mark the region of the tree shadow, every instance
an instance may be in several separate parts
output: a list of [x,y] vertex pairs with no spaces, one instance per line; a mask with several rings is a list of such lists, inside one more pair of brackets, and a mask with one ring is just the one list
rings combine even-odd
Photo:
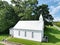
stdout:
[[48,43],[55,43],[60,42],[60,38],[56,37],[59,36],[60,37],[59,33],[60,35],[60,31],[55,28],[46,28],[45,31],[45,35],[48,36]]

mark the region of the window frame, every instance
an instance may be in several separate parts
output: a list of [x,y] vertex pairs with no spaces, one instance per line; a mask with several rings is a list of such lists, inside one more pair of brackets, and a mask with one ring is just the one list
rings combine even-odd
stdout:
[[19,29],[18,34],[20,37],[20,31]]
[[32,32],[32,38],[34,38],[34,32]]
[[25,38],[27,35],[25,30],[25,32]]

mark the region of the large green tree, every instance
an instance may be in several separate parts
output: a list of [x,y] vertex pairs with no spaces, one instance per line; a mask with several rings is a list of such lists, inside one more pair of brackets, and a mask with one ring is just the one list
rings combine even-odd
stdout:
[[[42,13],[44,20],[44,21],[47,26],[47,22],[51,22],[53,19],[52,15],[49,14],[49,10],[48,5],[44,4],[37,6],[38,5],[38,1],[36,0],[11,0],[12,3],[15,4],[14,9],[18,16],[23,18],[20,19],[23,20],[38,20],[41,13]],[[47,19],[47,20],[46,21],[46,19]],[[48,20],[50,21],[47,21]]]
[[45,25],[52,25],[53,19],[54,19],[52,15],[50,14],[48,6],[49,5],[43,4],[39,6],[33,11],[36,15],[35,14],[35,19],[37,19],[38,21],[40,14],[42,14],[44,21]]
[[22,17],[21,20],[30,20],[34,19],[32,15],[33,15],[33,9],[34,11],[37,6],[37,0],[11,0],[12,3],[15,4],[14,8],[16,13],[17,13],[19,17]]
[[17,21],[19,20],[17,14],[15,13],[13,7],[12,9],[12,5],[10,5],[5,1],[0,1],[0,33],[5,31],[9,31],[9,28],[16,24]]
[[51,14],[50,15],[48,5],[44,4],[37,6],[38,2],[37,0],[11,0],[12,4],[15,4],[15,6],[10,5],[5,1],[0,1],[0,33],[4,31],[10,31],[8,29],[15,25],[16,24],[18,20],[38,20],[40,15],[41,14],[42,14],[44,21],[45,25],[52,25],[53,18]]

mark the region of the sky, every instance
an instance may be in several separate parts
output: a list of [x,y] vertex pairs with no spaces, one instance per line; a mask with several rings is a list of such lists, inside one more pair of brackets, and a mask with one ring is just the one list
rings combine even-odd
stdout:
[[60,0],[38,0],[40,6],[42,4],[47,4],[49,8],[50,14],[54,17],[54,21],[60,21]]
[[[38,0],[38,5],[47,4],[51,15],[54,17],[54,21],[60,21],[60,0]],[[10,0],[4,0],[10,3],[8,4],[11,4]]]

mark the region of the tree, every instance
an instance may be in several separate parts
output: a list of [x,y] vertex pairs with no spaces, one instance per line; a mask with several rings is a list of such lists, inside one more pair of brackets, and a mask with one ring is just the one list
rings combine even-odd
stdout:
[[41,9],[40,11],[42,12],[44,20],[45,25],[53,25],[52,22],[53,22],[53,18],[49,11],[48,5],[44,4],[41,6],[42,11]]
[[16,13],[17,13],[20,18],[22,16],[21,20],[32,20],[33,18],[32,19],[33,15],[32,17],[33,11],[33,9],[34,11],[37,6],[37,0],[11,0],[12,3],[15,4],[14,8]]
[[13,7],[12,9],[12,5],[10,5],[5,1],[0,1],[0,33],[5,31],[9,31],[9,28],[15,25],[18,20],[19,20],[19,18],[16,13],[15,14]]
[[49,10],[48,5],[44,4],[43,4],[39,6],[34,10],[34,12],[36,15],[35,14],[35,19],[37,19],[38,21],[40,14],[42,14],[44,21],[45,25],[52,25],[53,19],[54,19],[50,13]]
[[[22,17],[21,20],[38,20],[41,13],[42,13],[44,20],[45,25],[50,25],[50,22],[52,24],[51,20],[52,22],[53,20],[53,19],[52,15],[49,14],[49,10],[48,5],[44,4],[37,6],[38,3],[37,0],[12,0],[12,4],[13,2],[15,4],[15,8],[14,8],[16,13],[17,13],[19,17]],[[33,15],[32,16],[32,14],[33,14]],[[48,20],[49,20],[49,21],[48,22]]]

